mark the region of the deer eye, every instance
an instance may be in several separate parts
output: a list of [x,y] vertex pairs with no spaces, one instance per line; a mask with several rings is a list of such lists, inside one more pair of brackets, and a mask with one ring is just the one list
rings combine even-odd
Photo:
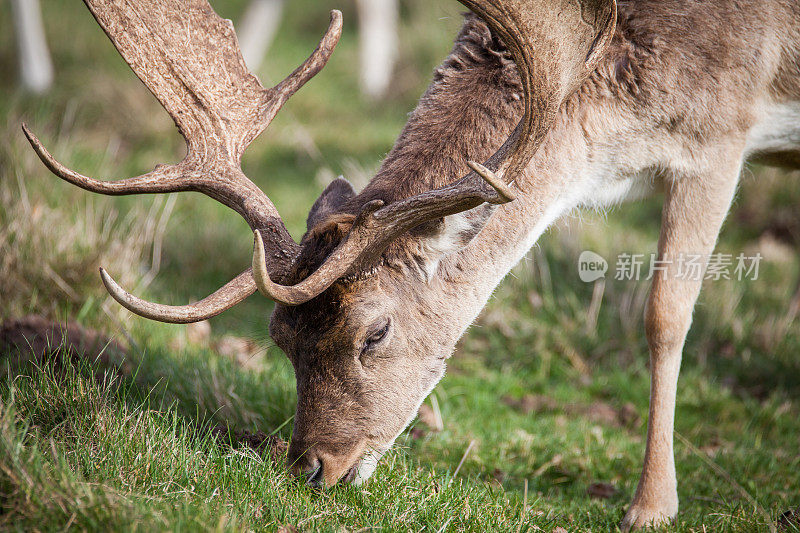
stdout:
[[390,326],[390,321],[387,320],[384,326],[378,330],[370,334],[365,340],[363,350],[367,350],[383,340],[388,333]]

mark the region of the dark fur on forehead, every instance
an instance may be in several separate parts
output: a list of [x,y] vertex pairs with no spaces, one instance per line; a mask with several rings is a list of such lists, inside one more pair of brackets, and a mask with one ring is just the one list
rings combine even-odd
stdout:
[[301,251],[294,265],[285,282],[289,284],[296,284],[304,280],[320,267],[327,258],[341,242],[351,229],[355,216],[348,213],[337,213],[327,217],[307,232],[301,242]]
[[[320,267],[340,243],[351,229],[355,216],[347,213],[337,213],[327,217],[305,234],[301,242],[301,252],[284,283],[291,284],[296,284],[304,280]],[[317,328],[323,330],[327,329],[326,324],[335,317],[342,306],[346,295],[346,289],[354,280],[339,280],[319,296],[304,304],[297,306],[290,306],[282,308],[281,315],[291,323],[292,327],[297,326],[296,321],[302,314],[304,322],[314,323]]]

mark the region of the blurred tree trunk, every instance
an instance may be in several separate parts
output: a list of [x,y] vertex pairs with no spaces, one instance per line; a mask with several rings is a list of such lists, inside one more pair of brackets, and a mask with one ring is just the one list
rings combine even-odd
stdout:
[[38,93],[48,90],[53,80],[53,69],[46,41],[38,0],[12,0],[11,4],[14,20],[14,30],[16,35],[19,67],[22,85],[28,90]]
[[[372,98],[384,97],[389,87],[397,55],[398,42],[397,31],[399,13],[398,0],[356,0],[359,20],[360,54],[360,82],[363,93]],[[254,72],[258,71],[279,27],[285,0],[252,0],[242,17],[239,33],[239,39],[245,62],[250,70]]]
[[398,49],[397,27],[398,23],[398,0],[357,0],[359,19],[361,78],[362,91],[369,97],[378,98],[385,96],[390,84]]
[[278,29],[284,5],[284,0],[253,0],[247,8],[242,18],[239,34],[240,45],[246,65],[253,72],[257,72],[261,65]]

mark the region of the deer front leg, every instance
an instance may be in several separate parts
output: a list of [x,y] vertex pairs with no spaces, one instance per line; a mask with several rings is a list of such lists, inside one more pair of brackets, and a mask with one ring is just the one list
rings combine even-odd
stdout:
[[[643,471],[632,503],[621,525],[624,531],[663,524],[672,519],[678,512],[677,482],[673,452],[673,430],[677,382],[684,343],[709,256],[713,251],[720,228],[731,203],[741,167],[741,151],[725,150],[705,160],[705,170],[697,173],[669,174],[666,178],[666,192],[658,250],[660,262],[654,276],[645,314],[645,325],[650,354],[651,385],[646,447]],[[681,272],[681,257],[702,255],[702,273],[686,277],[686,271]]]

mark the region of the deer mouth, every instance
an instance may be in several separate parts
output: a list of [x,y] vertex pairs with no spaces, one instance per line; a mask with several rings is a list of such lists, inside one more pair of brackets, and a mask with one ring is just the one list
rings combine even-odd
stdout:
[[380,452],[376,450],[368,450],[356,462],[352,467],[348,469],[340,481],[342,483],[352,484],[356,486],[360,486],[368,480],[376,470],[379,461],[385,452]]
[[356,464],[351,467],[340,480],[340,483],[346,484],[350,484],[355,482],[358,474],[359,469],[362,463],[362,459],[359,459]]

